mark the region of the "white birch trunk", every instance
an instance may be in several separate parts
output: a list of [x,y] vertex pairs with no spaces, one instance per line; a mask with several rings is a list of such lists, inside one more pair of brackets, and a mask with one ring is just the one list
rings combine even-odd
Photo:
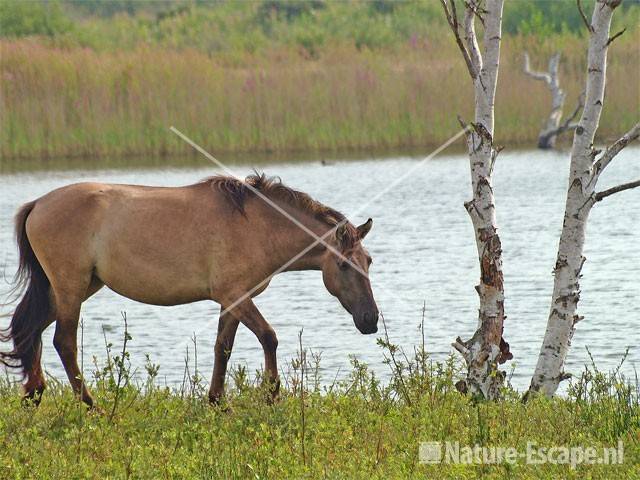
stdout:
[[[574,133],[571,155],[569,184],[567,193],[563,227],[560,239],[554,273],[554,286],[547,327],[529,392],[540,392],[551,397],[556,391],[560,382],[570,376],[564,373],[564,363],[577,322],[583,319],[576,313],[580,294],[580,273],[585,260],[582,254],[585,240],[585,234],[588,216],[594,204],[611,193],[606,192],[596,193],[595,189],[600,174],[613,158],[625,145],[638,136],[640,129],[639,124],[610,147],[596,161],[596,156],[600,153],[592,148],[603,105],[605,88],[607,51],[610,43],[609,33],[613,9],[619,5],[620,0],[597,0],[591,22],[588,56],[588,63],[585,105],[578,125]],[[619,187],[617,191],[633,187],[632,183]]]
[[[475,118],[467,132],[467,140],[471,170],[472,200],[464,204],[471,218],[474,230],[480,267],[480,284],[476,287],[480,301],[477,331],[469,341],[462,341],[459,337],[453,345],[463,356],[467,365],[466,379],[457,385],[460,390],[488,399],[498,398],[505,374],[498,370],[498,365],[511,358],[508,345],[502,338],[504,317],[504,298],[501,243],[497,231],[495,204],[492,185],[493,166],[498,152],[493,144],[494,122],[494,103],[499,64],[503,0],[471,0],[465,3],[464,25],[461,36],[454,1],[441,0],[446,15],[466,63],[473,82],[475,98]],[[475,31],[475,16],[483,16],[484,30],[484,49],[481,55]]]

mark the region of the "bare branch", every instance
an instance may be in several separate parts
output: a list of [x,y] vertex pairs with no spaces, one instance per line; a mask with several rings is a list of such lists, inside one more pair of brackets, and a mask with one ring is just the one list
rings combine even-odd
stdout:
[[578,124],[576,123],[572,123],[573,121],[578,115],[580,111],[584,106],[584,102],[585,96],[584,91],[580,96],[577,103],[575,108],[571,115],[569,116],[561,127],[563,129],[560,131],[564,131],[568,129],[575,129]]
[[577,104],[574,110],[570,116],[566,118],[565,122],[557,128],[553,130],[544,133],[547,136],[557,136],[563,133],[568,130],[572,130],[578,127],[578,123],[573,123],[573,121],[578,115],[580,111],[584,105],[584,92],[580,96],[578,100]]
[[606,149],[602,155],[593,165],[593,176],[596,177],[605,169],[617,154],[631,142],[637,139],[640,135],[640,122],[634,125],[631,129]]
[[625,33],[626,29],[625,27],[624,29],[620,31],[608,39],[607,44],[606,42],[605,47],[608,47],[614,40],[620,36]]
[[609,196],[622,191],[635,188],[640,186],[640,179],[635,181],[619,185],[603,191],[599,192],[595,194],[595,202],[598,202]]
[[478,18],[484,27],[484,19],[483,15],[487,14],[489,12],[480,6],[482,0],[479,1],[475,0],[465,0],[465,7],[473,11],[473,12]]
[[450,345],[459,352],[463,357],[466,360],[470,359],[471,355],[469,350],[465,342],[458,336],[455,342]]
[[590,33],[594,33],[595,30],[588,20],[582,8],[581,1],[577,0],[577,7],[584,23]]
[[477,77],[478,73],[475,68],[470,57],[470,55],[460,36],[460,31],[455,4],[455,0],[449,0],[451,8],[449,8],[448,0],[440,0],[442,6],[449,25],[454,35],[457,44],[461,52],[467,66],[470,76],[474,79]]
[[551,84],[551,76],[549,73],[531,70],[530,65],[530,60],[528,52],[524,52],[524,65],[523,69],[524,73],[533,78],[537,80],[541,80],[548,84]]
[[482,68],[482,59],[479,48],[475,31],[474,19],[476,15],[475,7],[470,1],[465,3],[466,6],[464,19],[465,41],[471,60],[476,72],[481,72]]
[[558,73],[558,70],[561,57],[561,52],[557,51],[550,57],[548,65],[549,74],[550,74],[552,78],[557,77]]

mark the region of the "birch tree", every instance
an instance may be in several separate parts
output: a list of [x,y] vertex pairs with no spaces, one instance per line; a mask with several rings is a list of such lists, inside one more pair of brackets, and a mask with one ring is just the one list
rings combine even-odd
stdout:
[[558,73],[561,55],[557,51],[549,60],[547,72],[531,70],[529,56],[526,51],[524,54],[524,65],[523,70],[525,74],[536,80],[543,81],[551,93],[552,101],[551,110],[538,136],[538,148],[543,149],[551,149],[555,147],[557,137],[565,131],[573,129],[577,127],[577,123],[572,123],[582,107],[582,98],[581,96],[575,111],[562,123],[563,111],[566,95],[560,85]]
[[[462,25],[459,21],[455,0],[441,0],[445,15],[464,60],[474,88],[475,108],[474,121],[466,125],[460,120],[467,129],[467,141],[471,174],[472,198],[465,206],[473,225],[480,267],[480,283],[476,287],[479,298],[478,328],[470,340],[463,341],[459,336],[452,345],[463,357],[467,366],[466,378],[458,383],[459,390],[488,399],[498,398],[504,379],[504,372],[499,371],[498,365],[512,358],[508,345],[502,338],[504,318],[504,298],[501,243],[497,230],[496,211],[492,183],[492,174],[499,148],[494,147],[494,104],[499,65],[503,0],[468,0],[464,3]],[[484,28],[483,47],[481,52],[475,29],[476,18]]]
[[609,37],[612,14],[622,0],[596,0],[591,22],[587,20],[578,0],[578,7],[589,32],[588,59],[585,104],[578,126],[575,130],[571,152],[569,184],[566,199],[564,219],[554,270],[554,285],[548,322],[537,364],[528,393],[539,392],[551,397],[556,391],[560,382],[571,376],[564,372],[564,363],[576,325],[582,318],[576,313],[580,294],[580,273],[585,261],[583,250],[588,216],[593,206],[611,195],[640,185],[640,179],[599,192],[595,189],[600,176],[617,154],[629,143],[640,136],[640,123],[635,126],[603,151],[594,148],[593,144],[603,106],[606,80],[607,53],[611,43],[619,34]]

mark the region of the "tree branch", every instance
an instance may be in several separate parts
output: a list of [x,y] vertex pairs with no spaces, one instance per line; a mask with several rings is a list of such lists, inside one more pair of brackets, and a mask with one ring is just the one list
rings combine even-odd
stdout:
[[576,107],[572,113],[565,121],[565,122],[556,129],[545,133],[545,134],[550,136],[553,135],[557,136],[563,133],[567,130],[571,130],[575,129],[578,125],[577,123],[572,123],[577,116],[584,105],[584,92],[580,96],[577,103]]
[[626,32],[626,28],[625,28],[623,29],[608,39],[607,43],[606,43],[605,47],[608,47],[614,40]]
[[483,0],[465,0],[465,7],[472,10],[473,12],[478,18],[484,27],[485,22],[483,16],[489,12],[480,6]]
[[548,65],[548,69],[550,76],[551,74],[552,79],[557,78],[559,65],[561,57],[561,52],[557,51],[550,57]]
[[588,20],[582,8],[581,1],[577,0],[577,7],[584,23],[590,33],[594,33],[595,31],[593,27]]
[[474,80],[478,74],[474,66],[469,53],[460,36],[460,31],[455,4],[455,0],[449,0],[451,8],[449,8],[448,0],[439,0],[442,6],[449,25],[454,35],[456,43],[460,50],[467,66],[470,75]]
[[619,185],[603,191],[599,192],[595,194],[595,202],[598,202],[609,196],[622,191],[635,188],[640,186],[640,180],[635,181],[624,184]]
[[637,139],[640,135],[640,122],[634,125],[631,129],[606,149],[602,155],[593,165],[593,176],[596,177],[605,169],[617,154],[631,142]]
[[575,108],[571,115],[569,116],[561,127],[562,131],[569,129],[575,129],[578,124],[576,123],[572,124],[573,120],[577,117],[580,111],[584,106],[584,101],[585,97],[584,92],[580,95],[577,103]]
[[537,80],[541,80],[550,85],[551,83],[551,77],[550,73],[543,72],[537,71],[532,71],[530,68],[530,60],[528,52],[524,52],[524,65],[523,70],[525,74]]
[[472,0],[466,2],[464,21],[465,39],[470,58],[477,73],[481,72],[482,68],[482,59],[477,41],[477,37],[475,31],[474,19],[477,14],[475,9],[478,8],[470,2],[474,1]]

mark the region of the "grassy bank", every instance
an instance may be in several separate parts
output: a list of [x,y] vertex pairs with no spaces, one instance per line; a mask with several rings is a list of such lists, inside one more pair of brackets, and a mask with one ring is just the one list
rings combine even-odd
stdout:
[[[454,360],[441,364],[434,363],[419,349],[411,360],[385,341],[380,340],[393,375],[385,385],[354,359],[352,372],[346,380],[321,387],[317,358],[306,351],[290,363],[283,378],[282,399],[273,406],[265,402],[266,391],[250,380],[245,370],[237,368],[230,377],[230,390],[224,408],[212,407],[205,400],[207,387],[197,373],[186,375],[182,387],[172,390],[155,385],[158,367],[148,362],[146,381],[135,382],[128,367],[128,356],[116,356],[104,367],[96,368],[92,388],[102,412],[87,412],[59,382],[52,380],[39,408],[20,406],[18,387],[0,382],[0,478],[239,478],[347,478],[351,479],[460,478],[522,479],[527,478],[640,478],[640,409],[638,385],[627,384],[618,374],[604,374],[591,368],[572,383],[567,399],[536,398],[525,404],[515,391],[506,388],[502,402],[480,403],[455,391],[454,383],[458,372]],[[480,465],[444,463],[429,465],[419,463],[419,442],[458,442],[462,447],[475,445],[511,447],[525,453],[529,441],[538,448],[557,446],[596,448],[599,456],[603,447],[617,446],[619,439],[624,445],[623,463],[612,465],[578,465],[556,464],[528,465],[523,457],[514,463]]]
[[[447,39],[402,47],[392,52],[374,52],[343,46],[327,49],[319,60],[305,60],[289,49],[270,52],[269,56],[246,58],[241,65],[229,65],[222,57],[210,56],[196,50],[170,50],[143,46],[127,52],[99,52],[92,49],[48,47],[34,40],[0,40],[1,111],[0,156],[7,158],[34,157],[184,154],[191,150],[167,129],[174,125],[213,152],[336,150],[411,147],[439,144],[459,128],[455,114],[470,117],[472,104],[470,86],[454,44]],[[544,86],[521,74],[521,53],[526,48],[541,67],[561,39],[540,43],[536,38],[512,37],[505,41],[497,98],[497,139],[505,145],[533,144],[549,107],[549,96]],[[637,118],[640,101],[639,30],[618,39],[610,55],[607,99],[599,133],[606,139],[628,129]],[[562,83],[568,94],[566,112],[570,113],[585,79],[584,39],[568,36],[562,40]]]

